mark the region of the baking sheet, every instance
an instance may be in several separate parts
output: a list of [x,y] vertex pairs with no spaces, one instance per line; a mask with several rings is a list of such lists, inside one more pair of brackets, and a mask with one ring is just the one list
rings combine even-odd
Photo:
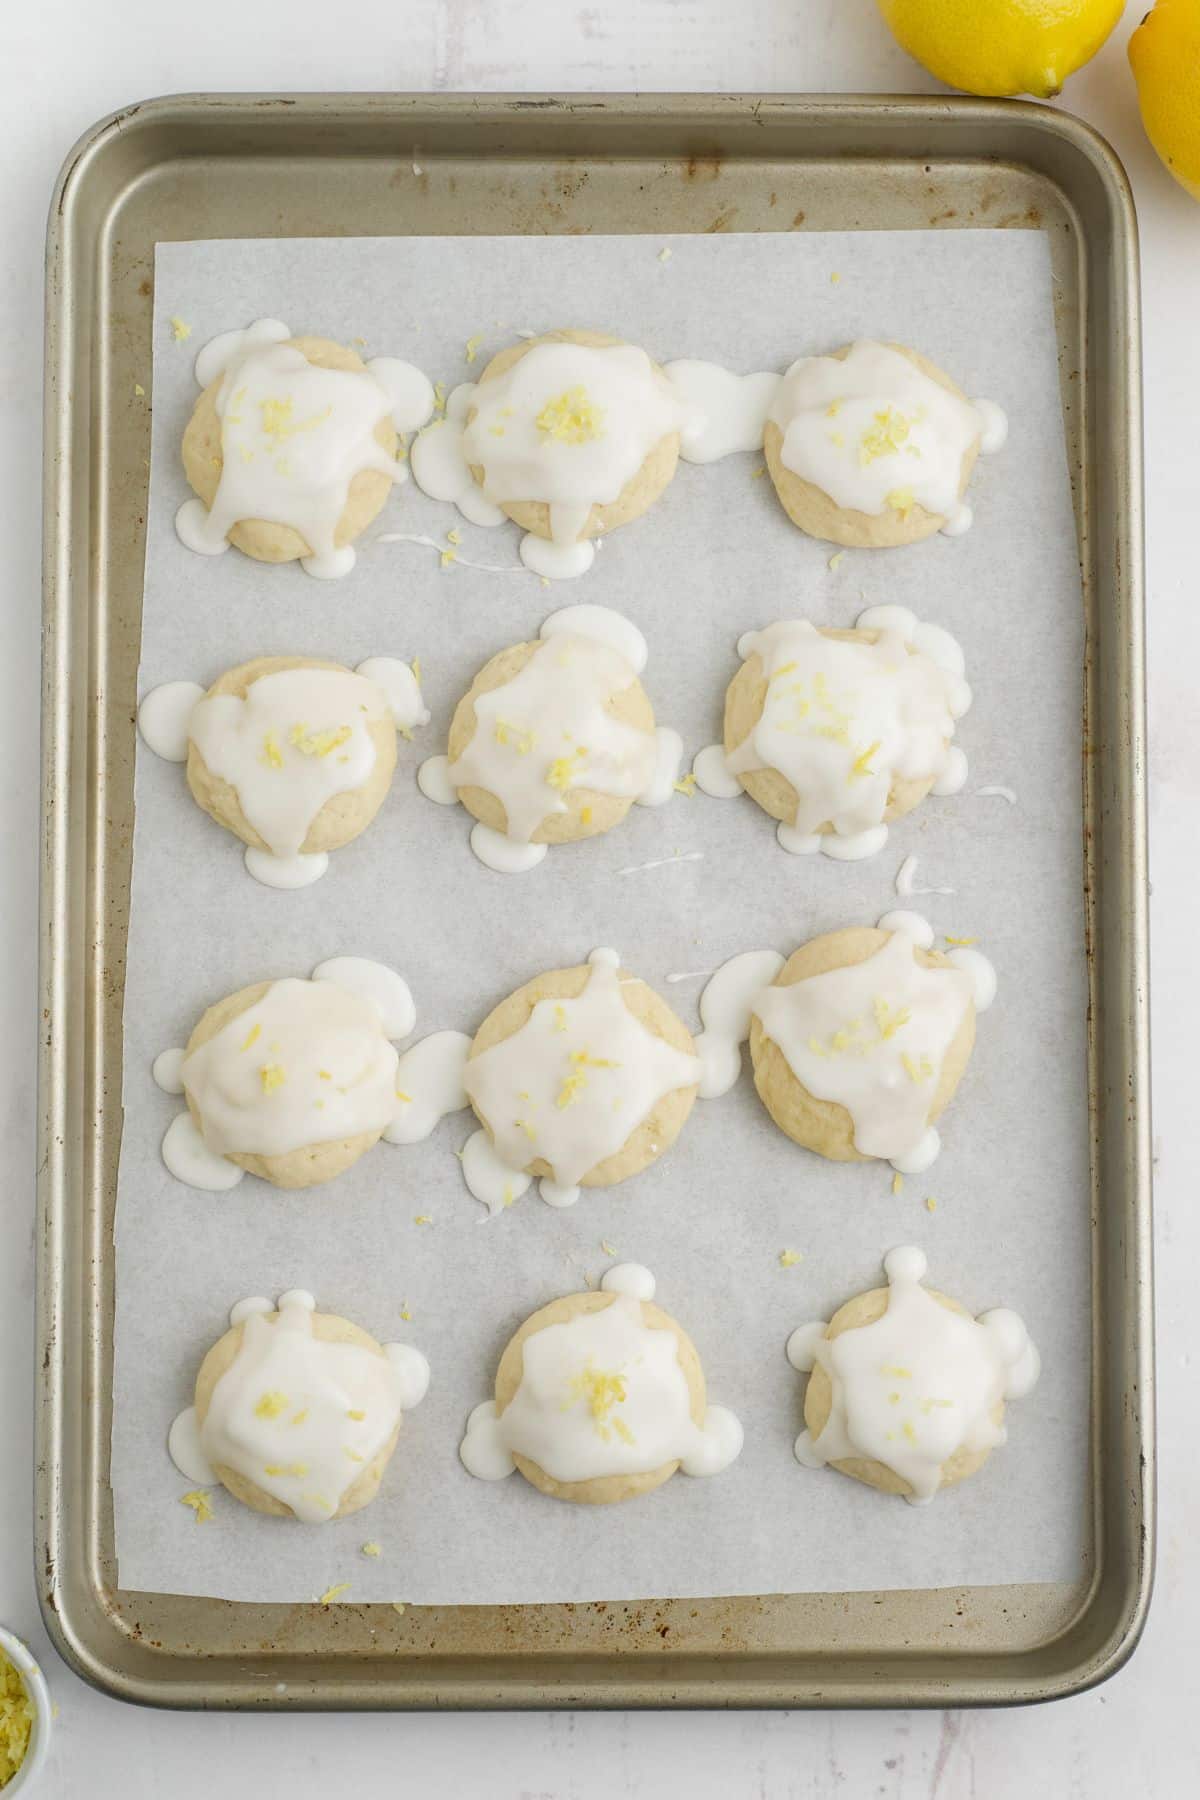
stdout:
[[[1041,233],[967,231],[641,238],[330,240],[161,245],[157,258],[153,445],[141,680],[200,679],[255,654],[420,655],[433,721],[403,753],[385,812],[311,890],[278,895],[249,880],[237,845],[189,803],[180,771],[139,748],[119,1194],[112,1480],[121,1586],[264,1601],[309,1599],[346,1580],[345,1600],[473,1603],[985,1584],[1078,1578],[1085,1558],[1088,1347],[1088,1206],[1079,776],[1082,610],[1060,411],[1049,258]],[[455,1116],[423,1146],[377,1149],[331,1187],[284,1195],[248,1178],[228,1196],[199,1195],[169,1178],[157,1147],[177,1104],[152,1086],[149,1064],[222,993],[347,952],[389,960],[413,985],[419,1030],[473,1026],[513,986],[608,941],[696,1027],[701,974],[743,948],[795,943],[894,906],[893,877],[910,852],[924,881],[958,891],[918,901],[939,930],[977,937],[999,968],[1002,988],[945,1127],[941,1161],[893,1197],[886,1165],[831,1166],[789,1144],[763,1114],[747,1076],[725,1100],[699,1104],[675,1149],[644,1175],[558,1214],[530,1194],[486,1226],[453,1160],[471,1125]],[[448,568],[419,544],[368,544],[344,583],[183,550],[171,521],[186,492],[177,446],[194,398],[193,353],[215,332],[270,313],[306,330],[411,358],[449,386],[468,376],[463,346],[482,334],[477,370],[515,331],[601,324],[645,345],[661,359],[703,355],[748,371],[868,334],[910,342],[1011,413],[1010,444],[975,474],[976,527],[962,539],[840,559],[789,526],[753,456],[681,471],[651,515],[609,539],[587,578],[547,590],[517,565],[515,526],[482,533],[405,486],[372,532],[462,533],[461,555],[515,572]],[[467,817],[426,803],[412,782],[474,670],[502,645],[531,636],[552,607],[584,600],[619,606],[649,637],[648,691],[691,753],[716,737],[740,631],[794,613],[845,626],[865,604],[898,601],[954,631],[964,646],[976,700],[958,735],[972,762],[967,794],[926,803],[869,863],[786,857],[754,804],[681,797],[518,878],[491,874],[469,854]],[[713,1398],[743,1417],[747,1448],[730,1471],[613,1510],[556,1506],[519,1481],[478,1484],[457,1463],[460,1432],[514,1326],[538,1305],[603,1273],[602,1240],[656,1270],[660,1300],[696,1337]],[[406,1337],[430,1355],[434,1377],[369,1512],[311,1531],[251,1514],[217,1490],[215,1521],[197,1528],[164,1448],[166,1430],[236,1298],[298,1285],[383,1338]],[[981,1477],[915,1510],[792,1460],[804,1389],[782,1354],[788,1331],[879,1280],[882,1251],[910,1239],[927,1249],[933,1282],[978,1310],[1001,1302],[1021,1310],[1045,1356],[1041,1387],[1011,1411],[1012,1439]],[[1011,784],[1019,804],[970,794],[989,783]]]

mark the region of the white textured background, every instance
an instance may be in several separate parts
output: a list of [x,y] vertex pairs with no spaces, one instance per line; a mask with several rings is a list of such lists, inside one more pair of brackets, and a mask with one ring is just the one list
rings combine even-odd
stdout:
[[1124,45],[1142,10],[1136,4],[1093,65],[1070,82],[1068,103],[1112,140],[1132,176],[1141,215],[1145,301],[1152,716],[1161,1465],[1162,1497],[1158,1591],[1144,1643],[1129,1667],[1099,1692],[1030,1712],[858,1715],[717,1714],[406,1717],[200,1717],[135,1711],[95,1695],[52,1658],[38,1620],[30,1557],[35,1001],[32,949],[36,912],[39,431],[43,220],[52,180],[71,141],[101,113],[155,93],[209,89],[617,89],[929,91],[935,86],[891,43],[870,0],[525,0],[363,0],[341,16],[308,0],[206,0],[202,8],[172,8],[163,0],[43,0],[4,12],[0,40],[5,152],[0,184],[0,522],[5,538],[0,709],[0,920],[4,934],[0,1008],[0,1617],[44,1654],[61,1713],[40,1795],[57,1800],[240,1800],[249,1794],[315,1796],[329,1787],[434,1800],[621,1800],[685,1787],[690,1796],[1012,1800],[1176,1800],[1193,1790],[1200,1753],[1194,1699],[1200,1648],[1200,1457],[1188,1343],[1200,1242],[1200,1155],[1191,1114],[1194,841],[1200,828],[1200,761],[1194,753],[1200,610],[1189,531],[1200,465],[1195,428],[1200,372],[1195,325],[1200,284],[1200,210],[1163,173],[1141,134]]

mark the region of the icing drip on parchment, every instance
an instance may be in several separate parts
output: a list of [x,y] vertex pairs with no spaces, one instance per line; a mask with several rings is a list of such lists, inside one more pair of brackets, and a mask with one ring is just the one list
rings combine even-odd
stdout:
[[1021,1319],[1009,1309],[994,1309],[974,1319],[943,1305],[920,1286],[928,1266],[922,1250],[909,1246],[891,1251],[883,1263],[890,1283],[886,1313],[871,1324],[843,1330],[829,1340],[823,1322],[799,1327],[789,1340],[787,1354],[794,1368],[807,1373],[819,1364],[829,1378],[833,1396],[829,1417],[816,1439],[806,1429],[795,1443],[796,1458],[808,1468],[862,1456],[880,1462],[909,1484],[914,1505],[930,1501],[941,1482],[943,1468],[959,1451],[982,1452],[1005,1442],[1006,1432],[993,1416],[1002,1402],[1027,1396],[1038,1380],[1041,1361]]
[[946,535],[957,535],[971,525],[971,508],[959,500],[964,457],[976,441],[985,453],[1001,446],[1006,432],[1002,410],[990,402],[972,404],[949,391],[891,346],[864,340],[855,343],[843,359],[817,355],[792,363],[771,406],[770,417],[783,433],[781,460],[786,468],[823,491],[839,506],[876,516],[892,510],[904,518],[914,504],[944,517]]
[[[504,1191],[495,1193],[496,1170],[516,1198],[515,1179],[539,1159],[550,1165],[551,1177],[541,1185],[543,1197],[557,1206],[572,1203],[585,1174],[617,1153],[662,1097],[700,1081],[700,1059],[676,1049],[645,1026],[625,1005],[616,951],[593,951],[588,982],[579,997],[540,1000],[521,1029],[467,1062],[464,1079],[467,1095],[488,1132],[474,1137],[464,1154],[464,1176],[472,1192],[495,1212],[506,1203]],[[483,1159],[484,1179],[473,1179],[472,1158]],[[475,1142],[490,1137],[489,1153]]]
[[855,628],[874,637],[833,638],[804,620],[785,621],[743,636],[737,647],[742,658],[759,657],[767,689],[762,711],[749,733],[728,755],[716,744],[698,754],[693,771],[701,790],[722,799],[740,793],[739,775],[769,769],[781,773],[797,793],[795,815],[778,827],[778,842],[793,854],[818,851],[840,860],[856,860],[877,853],[889,837],[885,816],[895,784],[904,781],[932,781],[935,794],[957,793],[967,778],[966,757],[950,740],[971,701],[960,648],[949,634],[899,607],[874,607],[860,615]]
[[286,1505],[304,1523],[322,1523],[335,1515],[343,1496],[388,1444],[403,1415],[422,1400],[430,1379],[427,1359],[411,1346],[390,1343],[380,1355],[361,1343],[328,1341],[314,1335],[314,1296],[299,1289],[281,1296],[274,1316],[268,1302],[256,1299],[233,1308],[230,1324],[242,1326],[243,1337],[234,1361],[215,1384],[203,1424],[198,1426],[194,1406],[180,1415],[172,1426],[168,1450],[189,1480],[212,1481],[217,1465],[231,1469]]
[[514,1469],[514,1451],[556,1480],[567,1483],[647,1473],[676,1461],[687,1475],[713,1475],[728,1467],[743,1447],[740,1422],[723,1408],[708,1405],[703,1426],[697,1426],[691,1415],[691,1395],[673,1330],[649,1328],[642,1319],[642,1301],[653,1297],[654,1277],[638,1265],[618,1265],[603,1278],[602,1289],[616,1296],[609,1306],[539,1330],[523,1342],[521,1382],[501,1416],[491,1401],[472,1411],[459,1455],[470,1473],[484,1480],[502,1479]]
[[335,535],[355,474],[376,469],[398,483],[407,480],[407,469],[385,451],[374,435],[382,420],[390,419],[401,434],[423,426],[434,408],[433,388],[419,370],[394,358],[379,358],[362,370],[328,369],[310,363],[300,350],[279,338],[287,330],[277,321],[262,321],[245,332],[223,333],[201,352],[195,371],[203,387],[220,380],[215,403],[221,429],[221,466],[219,484],[210,510],[198,498],[186,502],[175,518],[179,536],[188,547],[205,555],[221,554],[228,546],[228,532],[241,521],[258,520],[294,528],[310,547],[301,564],[309,574],[328,578],[346,574],[355,562],[352,546],[335,546]]

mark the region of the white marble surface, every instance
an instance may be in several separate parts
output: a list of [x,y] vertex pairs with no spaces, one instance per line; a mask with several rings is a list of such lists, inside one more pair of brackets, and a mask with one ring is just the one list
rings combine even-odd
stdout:
[[7,127],[0,187],[0,343],[0,487],[6,543],[0,681],[0,924],[4,974],[0,997],[0,1618],[44,1653],[60,1714],[42,1787],[46,1800],[188,1800],[344,1789],[490,1800],[567,1800],[660,1795],[677,1782],[693,1796],[1025,1800],[1032,1796],[1172,1800],[1192,1790],[1200,1754],[1194,1695],[1200,1647],[1200,1452],[1189,1329],[1200,1240],[1200,1157],[1192,1106],[1194,845],[1200,829],[1200,759],[1195,752],[1200,593],[1188,544],[1199,468],[1200,355],[1195,330],[1200,279],[1200,210],[1164,174],[1142,137],[1123,45],[1143,9],[1135,5],[1093,65],[1070,83],[1067,103],[1111,139],[1132,176],[1142,221],[1151,636],[1160,1431],[1162,1491],[1158,1591],[1143,1645],[1127,1668],[1100,1691],[1032,1712],[852,1715],[585,1715],[421,1717],[206,1717],[132,1711],[91,1692],[52,1657],[38,1619],[30,1556],[35,1000],[33,961],[37,856],[38,463],[43,219],[52,181],[70,142],[98,116],[126,102],[162,92],[215,89],[617,89],[930,91],[934,86],[892,43],[867,0],[407,0],[363,0],[341,15],[307,0],[207,0],[202,9],[173,10],[161,0],[43,0],[2,10],[0,92]]

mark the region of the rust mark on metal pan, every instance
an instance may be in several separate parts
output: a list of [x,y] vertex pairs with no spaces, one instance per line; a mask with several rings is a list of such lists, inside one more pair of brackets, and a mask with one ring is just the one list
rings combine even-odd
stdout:
[[722,158],[718,155],[703,156],[698,153],[694,153],[688,157],[684,170],[684,178],[689,181],[703,180],[708,181],[717,179],[722,169]]
[[799,209],[793,216],[791,228],[796,230],[804,224],[806,217],[805,210]]
[[729,207],[715,217],[705,229],[706,234],[721,233],[730,229],[731,223],[736,218],[738,207]]

